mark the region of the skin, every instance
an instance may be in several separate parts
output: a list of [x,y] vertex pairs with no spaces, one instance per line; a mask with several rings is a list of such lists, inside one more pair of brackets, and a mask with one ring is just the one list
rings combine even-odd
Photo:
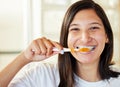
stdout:
[[96,15],[95,11],[91,9],[86,9],[88,10],[82,10],[77,13],[74,18],[71,24],[70,24],[68,36],[68,47],[71,48],[75,48],[77,46],[95,46],[95,49],[93,51],[87,52],[72,52],[72,54],[75,58],[77,61],[77,69],[78,67],[77,75],[81,77],[83,79],[89,81],[99,81],[100,79],[100,78],[98,70],[98,65],[100,58],[100,56],[105,46],[105,43],[109,42],[107,40],[107,36],[105,32],[104,26],[100,18]]

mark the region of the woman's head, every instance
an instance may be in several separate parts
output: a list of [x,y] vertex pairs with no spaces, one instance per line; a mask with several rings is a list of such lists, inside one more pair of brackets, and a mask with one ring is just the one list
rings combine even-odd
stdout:
[[[80,1],[79,1],[70,6],[70,7],[67,11],[64,18],[62,26],[60,40],[60,44],[64,47],[68,47],[68,42],[67,44],[68,38],[70,25],[72,22],[76,14],[81,11],[90,9],[94,11],[101,21],[104,27],[104,30],[106,34],[106,36],[108,40],[108,41],[105,45],[104,49],[100,56],[101,57],[100,59],[99,66],[99,70],[101,73],[101,68],[103,68],[104,66],[105,70],[107,70],[110,64],[112,58],[113,52],[113,35],[110,24],[106,15],[102,8],[97,4],[91,0],[82,0]],[[66,74],[68,73],[64,71],[70,71],[71,69],[71,72],[76,71],[75,69],[76,61],[74,57],[69,53],[65,53],[64,55],[59,55],[59,70],[63,75],[63,73],[67,75],[68,75],[70,74]],[[101,76],[103,79],[105,78]],[[65,67],[65,68],[63,67],[64,65]],[[88,13],[87,15],[89,15]],[[63,68],[65,69],[62,69]]]
[[[95,3],[91,0],[82,0],[84,1],[79,1],[75,3],[70,7],[66,13],[66,14],[64,18],[62,27],[61,34],[60,42],[64,47],[68,47],[68,43],[67,43],[69,32],[70,25],[72,22],[74,18],[77,13],[83,10],[91,9],[95,11],[96,15],[100,18],[103,24],[105,31],[106,34],[109,42],[107,43],[106,44],[105,48],[101,56],[102,56],[102,59],[105,60],[105,61],[110,63],[111,61],[112,56],[113,52],[113,36],[110,24],[106,15],[105,14],[105,13],[101,7],[97,4]],[[107,60],[104,59],[107,57]],[[88,13],[87,15],[89,15]]]

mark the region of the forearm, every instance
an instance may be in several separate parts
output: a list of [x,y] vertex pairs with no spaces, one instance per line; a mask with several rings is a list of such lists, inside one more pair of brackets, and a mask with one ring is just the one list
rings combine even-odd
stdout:
[[9,83],[19,70],[25,65],[32,61],[41,61],[46,59],[54,55],[58,54],[58,52],[53,52],[52,49],[54,47],[61,49],[63,48],[59,43],[49,40],[43,37],[44,38],[39,38],[35,40],[33,40],[29,46],[18,56],[17,56],[15,60],[13,61],[5,68],[0,72],[0,87],[7,87]]
[[15,60],[13,61],[3,69],[0,73],[0,87],[7,87],[9,83],[19,70],[25,65],[30,62],[31,62],[31,61],[25,58],[22,52],[21,54],[17,56]]

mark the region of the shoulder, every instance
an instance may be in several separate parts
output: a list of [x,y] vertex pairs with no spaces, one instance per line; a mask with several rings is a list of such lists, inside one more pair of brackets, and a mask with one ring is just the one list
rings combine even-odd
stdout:
[[120,68],[115,66],[111,66],[110,68],[114,73],[112,74],[116,76],[115,77],[111,77],[108,81],[109,85],[109,87],[119,87],[120,85]]
[[108,81],[108,83],[109,87],[120,87],[120,74],[119,76],[115,78],[111,77]]
[[[36,86],[31,86],[34,87],[39,87],[40,84],[42,87],[48,87],[48,85],[46,84],[53,85],[52,83],[54,83],[54,85],[57,85],[59,82],[59,77],[58,68],[56,63],[50,63],[36,62],[32,62],[34,63],[30,63],[28,64],[20,70],[18,74],[15,76],[10,85],[10,87],[14,87],[12,85],[14,84],[16,85],[15,87],[19,87],[18,85],[21,85],[19,86],[21,87],[21,86],[24,87],[23,85],[27,85],[29,87],[28,85],[32,84],[32,85],[36,84]],[[51,87],[53,87],[52,85]]]

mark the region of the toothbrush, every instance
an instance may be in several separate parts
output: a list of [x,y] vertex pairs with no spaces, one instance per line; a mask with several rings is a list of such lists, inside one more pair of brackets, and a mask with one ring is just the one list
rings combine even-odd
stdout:
[[56,48],[53,48],[53,51],[56,51],[62,54],[64,54],[64,52],[88,52],[92,49],[91,48],[83,47],[81,48],[63,48],[63,50],[60,50]]
[[[78,48],[80,47],[74,48],[63,48],[63,50],[59,50],[59,49],[54,47],[52,50],[53,51],[61,53],[59,54],[64,54],[64,52],[73,52],[71,53],[76,52],[88,52],[92,50],[94,48],[90,47],[82,47]],[[31,50],[34,52],[35,52],[35,50]]]

